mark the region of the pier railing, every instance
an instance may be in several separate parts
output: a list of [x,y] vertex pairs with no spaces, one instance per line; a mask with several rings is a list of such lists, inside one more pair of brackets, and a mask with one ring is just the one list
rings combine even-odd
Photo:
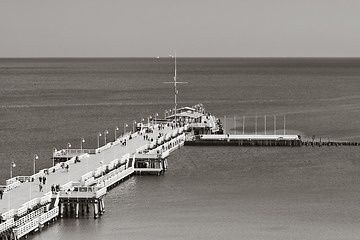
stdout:
[[35,210],[28,214],[23,217],[22,217],[15,221],[15,226],[18,227],[19,227],[26,224],[29,221],[37,217],[38,217],[45,212],[45,207],[41,207],[41,208]]
[[15,188],[19,187],[21,183],[20,181],[16,180],[16,181],[11,183],[11,184],[5,186],[4,191],[6,192],[10,191]]
[[96,149],[60,149],[62,150],[58,150],[54,152],[53,153],[53,157],[70,157],[77,156],[85,154],[94,154],[96,153]]
[[11,218],[0,224],[0,233],[4,232],[11,228],[15,226],[14,218]]
[[14,217],[16,213],[16,210],[14,209],[12,209],[2,214],[1,215],[2,220],[6,220],[10,219]]
[[18,239],[32,231],[39,227],[39,218],[36,218],[34,219],[22,226],[18,228],[14,229],[14,233],[17,238],[15,239]]
[[57,216],[58,216],[59,212],[59,208],[57,205],[56,207],[47,212],[42,214],[40,217],[40,224],[43,224],[47,222]]
[[95,197],[98,198],[99,198],[106,194],[107,190],[107,188],[105,187],[101,188],[100,190],[96,191]]

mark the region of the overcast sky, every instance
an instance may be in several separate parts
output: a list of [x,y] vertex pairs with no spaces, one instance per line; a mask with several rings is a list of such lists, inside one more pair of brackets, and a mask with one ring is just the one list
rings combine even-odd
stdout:
[[167,56],[176,50],[179,57],[360,57],[360,0],[199,0],[48,0],[0,0],[0,57],[144,57]]

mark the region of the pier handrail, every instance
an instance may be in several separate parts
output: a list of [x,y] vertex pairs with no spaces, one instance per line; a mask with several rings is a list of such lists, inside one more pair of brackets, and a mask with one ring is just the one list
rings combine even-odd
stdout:
[[12,177],[14,178],[8,179],[6,181],[6,185],[9,185],[17,181],[17,177]]
[[85,174],[80,177],[80,182],[84,182],[88,179],[92,177],[94,173],[92,172],[94,171],[91,171]]
[[99,190],[95,192],[97,193],[95,194],[96,198],[99,198],[106,194],[107,190],[107,187],[104,187]]
[[118,179],[122,179],[126,176],[133,173],[134,171],[134,169],[133,168],[129,168],[127,169],[122,171],[115,174],[108,178],[109,179],[104,180],[105,186],[106,187],[110,186],[116,182],[120,180]]
[[0,233],[4,232],[13,227],[14,225],[15,227],[14,218],[11,218],[0,224]]
[[21,182],[17,180],[15,180],[15,182],[10,183],[12,184],[6,185],[6,186],[4,191],[6,192],[11,191],[11,190],[20,186]]
[[37,209],[22,217],[15,221],[15,226],[18,227],[19,227],[25,224],[29,221],[39,216],[45,212],[45,207],[40,207],[42,208]]
[[52,192],[50,191],[46,193],[45,193],[43,197],[40,198],[40,204],[43,205],[44,205],[51,202],[52,194]]
[[18,239],[35,229],[39,226],[39,218],[36,218],[31,221],[22,226],[21,226],[18,228],[14,229],[14,234],[15,234],[17,238],[15,239]]
[[92,177],[90,178],[86,180],[85,179],[84,186],[88,186],[92,185],[96,182],[94,177]]
[[59,208],[57,205],[56,207],[47,212],[40,215],[40,224],[43,224],[55,217],[59,214]]
[[67,191],[72,187],[73,181],[71,181],[67,183],[60,186],[61,191]]
[[18,208],[16,212],[17,217],[18,216],[22,216],[26,214],[28,210],[27,206],[23,206],[19,208]]
[[24,206],[25,206],[29,209],[31,209],[37,205],[40,204],[40,200],[39,198],[35,198],[21,205]]
[[14,209],[12,209],[6,212],[1,214],[2,221],[3,220],[7,220],[14,217],[16,213],[16,210]]

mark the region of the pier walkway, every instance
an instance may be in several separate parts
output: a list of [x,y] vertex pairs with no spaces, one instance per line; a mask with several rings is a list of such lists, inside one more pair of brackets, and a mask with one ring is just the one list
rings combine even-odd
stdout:
[[[66,168],[61,168],[54,172],[50,171],[45,175],[47,180],[42,192],[39,191],[39,180],[36,174],[33,182],[28,182],[28,181],[21,183],[15,188],[9,191],[6,191],[1,201],[0,199],[0,215],[12,209],[20,209],[24,203],[36,198],[40,198],[44,196],[44,193],[51,192],[51,185],[63,185],[72,181],[79,182],[80,177],[103,166],[108,164],[115,159],[119,159],[126,154],[130,154],[130,157],[138,149],[146,145],[151,145],[150,138],[154,141],[158,140],[159,133],[164,136],[174,131],[171,126],[162,125],[165,127],[160,130],[155,126],[153,126],[153,131],[149,133],[141,132],[136,132],[131,139],[127,136],[126,146],[120,142],[124,138],[118,138],[114,143],[109,143],[105,146],[99,148],[96,154],[90,154],[85,157],[81,158],[80,162],[69,165],[69,169],[67,172]],[[148,136],[148,140],[143,139],[144,134]]]

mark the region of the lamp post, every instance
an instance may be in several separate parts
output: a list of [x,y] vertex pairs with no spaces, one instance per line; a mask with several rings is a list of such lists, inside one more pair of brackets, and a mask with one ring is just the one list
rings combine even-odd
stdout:
[[168,112],[166,109],[164,113],[164,118],[166,119]]
[[99,131],[98,135],[97,148],[101,147],[99,146],[100,142],[100,138],[102,135]]
[[83,153],[83,143],[85,143],[85,139],[83,138],[81,138],[80,147],[81,145],[81,153]]
[[152,119],[152,116],[148,116],[150,117],[147,117],[148,125],[147,127],[149,128],[150,126],[150,119]]
[[[71,144],[69,143],[67,143],[67,161],[69,157],[69,149],[71,146]],[[68,172],[69,169],[67,164],[66,168],[67,166],[67,179],[69,183],[69,170]]]
[[12,179],[12,174],[13,176],[12,172],[12,168],[16,167],[16,166],[15,162],[11,162],[10,167],[10,179]]
[[155,113],[155,126],[157,123],[157,117],[159,116],[158,113]]
[[34,171],[34,176],[36,172],[36,160],[39,158],[37,154],[35,154],[34,157],[33,161]]
[[142,118],[141,123],[141,131],[143,128],[144,123],[143,123],[145,120],[146,119]]
[[54,165],[55,159],[55,154],[57,151],[57,150],[54,146],[53,151],[53,159],[52,157],[53,163],[53,168],[55,164]]
[[118,140],[117,139],[117,132],[119,129],[117,125],[115,128],[115,140],[114,141]]
[[[16,167],[16,166],[15,162],[11,162],[10,167],[10,179],[12,179],[12,174],[13,176],[12,172],[12,168]],[[8,205],[10,211],[11,205],[10,207],[11,199],[10,201],[11,197],[11,189],[9,192],[9,196]]]
[[105,146],[107,142],[106,141],[106,135],[109,133],[108,130],[105,130],[104,132],[104,136],[105,144]]
[[126,122],[124,125],[124,134],[123,135],[125,136],[126,129],[128,126],[128,124]]
[[137,121],[133,120],[133,134],[135,131],[135,126],[136,122]]
[[[35,176],[36,168],[35,161],[39,158],[37,154],[35,154],[33,160],[34,170],[34,174]],[[31,185],[32,180],[32,176],[29,180],[30,180],[30,186],[29,191],[30,199],[31,201],[32,183]]]
[[69,160],[69,149],[71,146],[71,144],[69,143],[67,143],[67,160]]

